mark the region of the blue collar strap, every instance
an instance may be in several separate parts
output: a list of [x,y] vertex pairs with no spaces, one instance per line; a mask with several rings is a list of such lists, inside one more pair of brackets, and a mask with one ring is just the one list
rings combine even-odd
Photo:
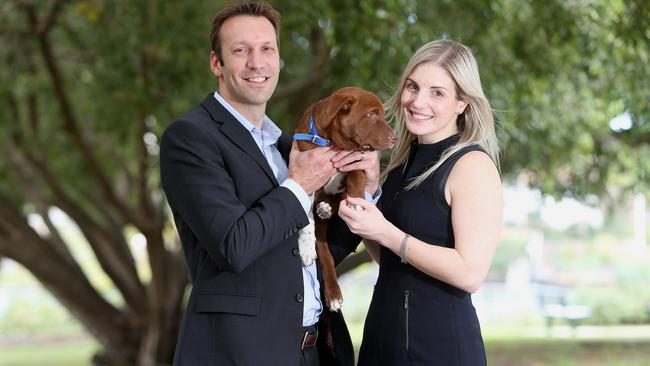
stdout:
[[319,136],[318,132],[315,126],[315,122],[312,114],[309,122],[309,134],[303,133],[297,133],[293,135],[294,140],[300,140],[309,141],[315,144],[321,146],[325,146],[323,147],[334,145],[331,141],[326,139]]

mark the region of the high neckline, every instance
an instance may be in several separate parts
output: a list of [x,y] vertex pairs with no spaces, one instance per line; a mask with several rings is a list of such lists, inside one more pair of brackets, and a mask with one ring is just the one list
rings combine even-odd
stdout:
[[460,136],[457,133],[437,142],[428,144],[420,144],[415,138],[411,143],[411,150],[406,177],[411,178],[420,174],[433,165],[438,162],[444,152],[450,147],[456,144],[460,140]]
[[458,134],[454,134],[435,143],[424,144],[418,142],[417,138],[413,140],[411,147],[416,151],[418,155],[424,154],[429,156],[434,155],[440,156],[445,150],[454,145],[460,140],[460,136]]

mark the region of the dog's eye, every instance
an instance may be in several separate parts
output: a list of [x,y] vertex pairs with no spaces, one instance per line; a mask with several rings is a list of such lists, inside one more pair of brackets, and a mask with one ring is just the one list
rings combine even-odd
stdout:
[[373,120],[377,118],[377,112],[376,112],[372,111],[374,112],[369,112],[367,115],[368,118]]

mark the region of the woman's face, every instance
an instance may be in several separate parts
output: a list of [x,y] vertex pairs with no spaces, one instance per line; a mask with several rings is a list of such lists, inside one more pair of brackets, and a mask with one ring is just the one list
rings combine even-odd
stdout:
[[444,68],[429,62],[418,65],[408,77],[401,95],[401,104],[406,117],[406,126],[409,131],[418,137],[419,143],[434,143],[442,140],[458,132],[456,122],[458,114],[463,112],[467,104],[466,102],[457,100],[455,84]]

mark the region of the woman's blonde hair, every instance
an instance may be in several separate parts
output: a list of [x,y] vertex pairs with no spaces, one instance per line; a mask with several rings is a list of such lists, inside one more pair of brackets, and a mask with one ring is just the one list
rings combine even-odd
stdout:
[[460,137],[459,142],[445,151],[439,161],[433,166],[411,181],[406,188],[410,189],[417,186],[434,173],[437,168],[447,159],[456,152],[469,145],[479,145],[491,158],[499,168],[499,148],[495,131],[495,125],[491,107],[482,90],[479,73],[476,61],[469,48],[452,40],[436,40],[426,44],[416,51],[409,61],[401,77],[396,93],[385,102],[386,116],[393,121],[398,135],[398,139],[392,151],[388,167],[383,174],[383,179],[391,171],[404,163],[409,156],[412,141],[416,136],[406,129],[404,109],[401,103],[401,96],[408,78],[417,66],[424,63],[432,63],[445,69],[454,82],[456,90],[456,98],[468,103],[463,113],[459,114],[456,122]]

